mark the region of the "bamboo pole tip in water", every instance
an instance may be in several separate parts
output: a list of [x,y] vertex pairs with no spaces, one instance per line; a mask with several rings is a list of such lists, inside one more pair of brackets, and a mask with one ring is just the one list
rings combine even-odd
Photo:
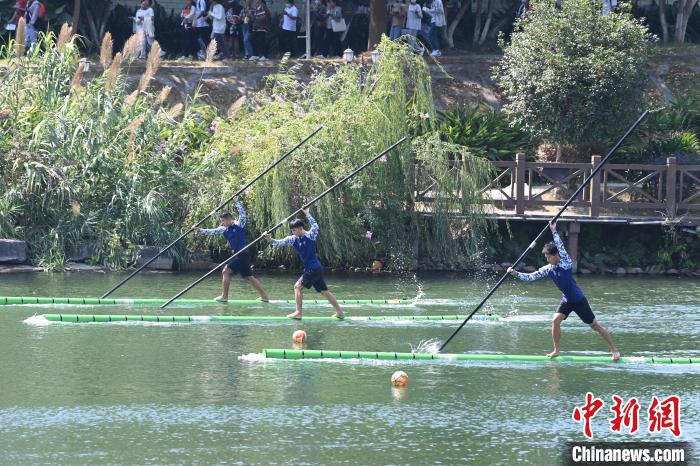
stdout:
[[408,386],[409,380],[408,375],[403,371],[397,371],[392,374],[391,378],[391,382],[393,386],[399,388],[403,388]]
[[292,338],[295,343],[303,343],[306,341],[307,337],[307,333],[303,330],[295,330],[297,331],[293,332]]

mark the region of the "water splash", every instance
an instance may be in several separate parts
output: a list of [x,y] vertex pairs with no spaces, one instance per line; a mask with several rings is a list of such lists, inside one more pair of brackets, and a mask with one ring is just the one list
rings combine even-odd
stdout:
[[30,325],[43,326],[49,325],[50,321],[49,321],[42,315],[38,315],[36,314],[24,320],[23,323]]
[[429,339],[427,340],[423,340],[415,347],[411,346],[411,353],[436,354],[438,353],[441,346],[442,346],[442,342],[437,339]]
[[244,354],[239,356],[238,359],[242,361],[251,362],[255,362],[268,361],[268,360],[263,353],[247,353],[249,354]]
[[413,276],[414,282],[415,280],[417,290],[416,295],[413,299],[414,304],[415,303],[421,300],[425,295],[422,282],[418,279],[417,275],[414,272]]

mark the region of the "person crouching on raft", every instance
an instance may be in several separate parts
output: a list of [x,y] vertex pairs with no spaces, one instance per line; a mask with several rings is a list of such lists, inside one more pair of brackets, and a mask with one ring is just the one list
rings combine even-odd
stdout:
[[[239,200],[236,199],[235,204],[239,215],[238,220],[234,221],[230,212],[225,212],[220,215],[220,227],[213,229],[203,229],[196,227],[192,227],[203,235],[216,235],[221,234],[227,239],[234,254],[244,248],[247,244],[245,234],[246,212]],[[238,273],[244,278],[256,289],[260,296],[260,300],[264,302],[269,302],[269,297],[259,280],[253,276],[253,274],[250,263],[250,253],[246,250],[228,263],[222,270],[222,294],[214,300],[221,302],[226,302],[228,298],[229,289],[232,273]]]
[[317,222],[310,214],[310,207],[302,209],[311,226],[310,232],[305,230],[303,221],[299,219],[292,220],[289,225],[293,234],[282,239],[273,239],[267,232],[265,236],[272,246],[279,246],[292,245],[297,252],[304,265],[304,273],[295,284],[294,288],[295,294],[296,309],[294,313],[288,315],[287,318],[302,319],[303,287],[308,289],[313,286],[317,292],[321,293],[335,309],[334,317],[341,319],[345,317],[335,297],[327,288],[323,275],[323,267],[317,255],[316,240],[319,229]]
[[563,294],[562,299],[553,317],[552,326],[553,351],[546,356],[550,357],[559,356],[560,350],[561,322],[566,319],[573,310],[583,322],[589,325],[594,330],[599,333],[609,346],[614,361],[620,359],[620,354],[607,330],[598,323],[585,296],[578,286],[573,276],[573,262],[564,247],[563,243],[556,230],[556,222],[550,222],[549,226],[552,233],[554,242],[546,243],[543,249],[544,256],[548,264],[542,267],[538,271],[528,274],[519,272],[510,267],[507,272],[523,281],[534,281],[547,276],[551,277],[554,282]]

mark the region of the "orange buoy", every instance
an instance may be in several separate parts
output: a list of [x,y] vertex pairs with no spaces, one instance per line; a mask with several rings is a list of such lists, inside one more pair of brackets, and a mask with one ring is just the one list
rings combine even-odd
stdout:
[[301,343],[305,341],[307,339],[307,335],[305,331],[303,330],[297,330],[293,333],[292,337],[293,341],[297,343]]
[[391,381],[393,386],[401,388],[408,386],[409,380],[408,376],[405,372],[401,371],[397,371],[392,374]]

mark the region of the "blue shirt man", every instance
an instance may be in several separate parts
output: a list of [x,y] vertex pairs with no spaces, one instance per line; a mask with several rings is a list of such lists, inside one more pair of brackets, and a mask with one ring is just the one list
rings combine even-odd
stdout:
[[193,227],[202,235],[223,235],[228,241],[233,253],[238,255],[227,263],[222,272],[222,294],[214,300],[222,302],[227,302],[232,273],[239,273],[241,277],[247,279],[252,286],[259,292],[261,302],[269,302],[269,297],[259,281],[253,275],[250,260],[250,255],[248,250],[241,252],[247,245],[245,233],[245,226],[247,219],[246,212],[240,201],[236,200],[235,203],[239,215],[238,220],[234,221],[232,216],[229,212],[225,212],[220,215],[220,226],[213,229],[202,229],[197,227]]
[[566,319],[573,310],[583,322],[590,325],[592,329],[599,333],[608,345],[611,351],[613,360],[618,360],[620,355],[607,330],[598,323],[585,296],[578,286],[573,276],[573,262],[566,251],[563,243],[556,229],[556,222],[549,222],[554,241],[546,244],[542,250],[547,264],[534,273],[527,274],[516,271],[511,267],[507,272],[524,281],[533,281],[549,276],[563,295],[560,303],[554,314],[552,322],[552,337],[554,350],[546,356],[556,358],[560,353],[561,322]]
[[333,317],[344,319],[344,314],[339,306],[335,297],[328,289],[323,276],[323,266],[318,258],[316,242],[319,229],[317,222],[310,214],[310,207],[302,209],[312,227],[309,231],[305,230],[303,221],[299,219],[292,220],[289,224],[292,234],[282,239],[272,239],[269,234],[265,235],[272,246],[292,246],[297,252],[304,266],[304,273],[297,281],[294,288],[296,308],[294,313],[288,314],[289,318],[302,319],[303,289],[313,287],[326,298],[335,310]]

